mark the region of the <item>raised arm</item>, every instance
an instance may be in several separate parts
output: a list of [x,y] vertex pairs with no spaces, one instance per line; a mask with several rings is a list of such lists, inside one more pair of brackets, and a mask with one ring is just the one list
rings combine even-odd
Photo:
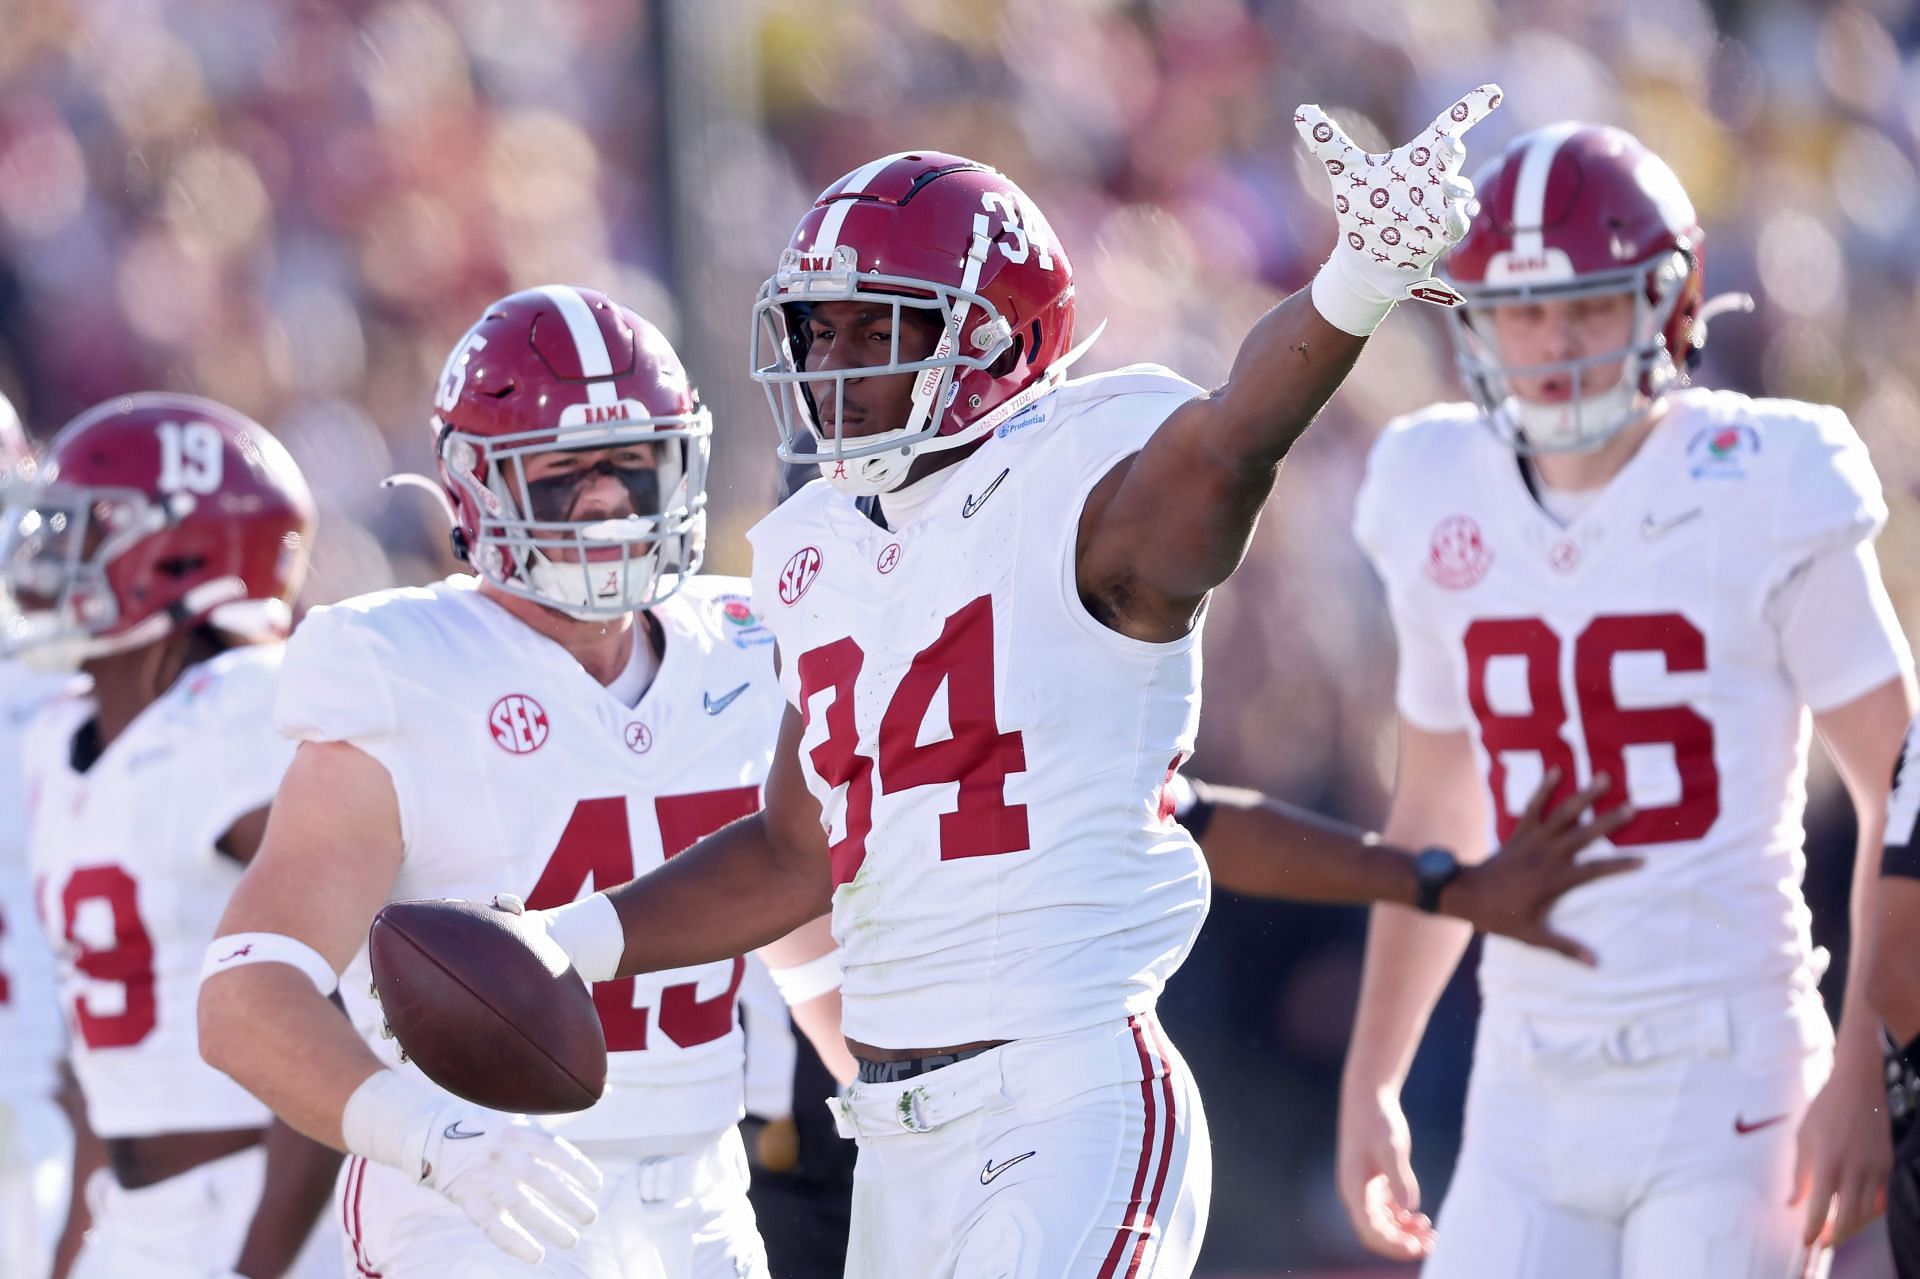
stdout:
[[1394,303],[1406,298],[1456,305],[1458,293],[1430,277],[1435,262],[1467,229],[1472,186],[1459,176],[1465,153],[1460,137],[1500,103],[1499,88],[1485,84],[1462,98],[1410,143],[1387,155],[1361,152],[1316,106],[1301,106],[1295,122],[1333,183],[1340,239],[1313,283],[1265,315],[1244,339],[1225,385],[1176,409],[1142,450],[1117,466],[1091,493],[1081,519],[1077,577],[1083,598],[1113,628],[1139,639],[1164,642],[1187,632],[1205,594],[1226,579],[1240,563],[1284,456],[1351,368],[1364,342]]

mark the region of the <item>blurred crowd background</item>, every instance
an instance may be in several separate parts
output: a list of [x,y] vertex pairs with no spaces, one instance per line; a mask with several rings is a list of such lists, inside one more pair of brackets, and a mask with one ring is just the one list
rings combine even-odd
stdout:
[[[444,354],[488,299],[554,279],[605,287],[673,335],[717,414],[710,568],[744,572],[743,529],[776,499],[773,427],[745,368],[750,300],[799,214],[824,184],[875,155],[916,146],[962,152],[1005,169],[1048,211],[1078,269],[1081,323],[1110,322],[1083,370],[1155,359],[1206,385],[1223,378],[1241,335],[1262,311],[1307,281],[1332,241],[1324,180],[1295,143],[1293,105],[1320,101],[1364,144],[1398,142],[1471,84],[1499,80],[1508,103],[1470,138],[1470,170],[1517,132],[1570,116],[1624,125],[1674,164],[1708,227],[1708,287],[1751,291],[1760,309],[1716,323],[1704,382],[1845,405],[1873,450],[1895,513],[1881,551],[1902,614],[1920,622],[1920,363],[1920,15],[1913,0],[1275,0],[972,0],[5,0],[0,5],[0,384],[42,438],[95,400],[145,387],[192,390],[236,405],[280,433],[315,484],[323,509],[311,603],[451,571],[440,514],[422,497],[376,487],[389,471],[428,468],[429,397]],[[1390,779],[1392,650],[1379,593],[1346,530],[1366,447],[1391,416],[1459,393],[1438,318],[1405,313],[1389,322],[1288,466],[1247,564],[1220,595],[1207,636],[1208,708],[1195,772],[1377,822]],[[1331,1183],[1334,1090],[1359,968],[1363,914],[1223,900],[1168,1000],[1168,1019],[1202,1079],[1218,1149],[1209,1274],[1294,1274],[1360,1265]],[[1439,1201],[1454,1149],[1475,999],[1458,981],[1437,1017],[1406,1098],[1429,1204]],[[1809,816],[1817,932],[1842,955],[1850,821],[1827,774]],[[1841,1273],[1876,1273],[1862,1249]]]

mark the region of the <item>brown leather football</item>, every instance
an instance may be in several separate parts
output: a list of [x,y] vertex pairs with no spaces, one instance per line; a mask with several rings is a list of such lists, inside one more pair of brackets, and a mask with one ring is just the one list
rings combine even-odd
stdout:
[[433,1081],[461,1098],[501,1111],[534,1114],[576,1112],[595,1104],[605,1089],[607,1065],[605,1038],[589,988],[550,941],[530,936],[521,916],[477,902],[448,899],[388,903],[376,916],[370,928],[369,953],[375,990],[385,1021],[406,1054]]

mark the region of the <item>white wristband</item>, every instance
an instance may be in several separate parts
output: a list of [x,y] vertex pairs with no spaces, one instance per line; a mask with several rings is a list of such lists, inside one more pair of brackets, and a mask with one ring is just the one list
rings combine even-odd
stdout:
[[770,974],[787,1007],[793,1007],[831,992],[841,986],[843,975],[840,949],[836,948],[814,959],[788,968],[769,968]]
[[393,1168],[417,1181],[426,1173],[426,1149],[435,1116],[451,1099],[424,1082],[383,1067],[370,1076],[350,1095],[341,1117],[342,1140],[348,1152]]
[[1394,300],[1385,298],[1352,270],[1341,247],[1337,248],[1316,274],[1311,287],[1312,300],[1319,313],[1333,326],[1354,336],[1367,337],[1377,328],[1394,305]]
[[338,975],[328,961],[307,943],[287,935],[267,932],[245,932],[217,937],[208,945],[199,977],[202,983],[215,974],[251,964],[276,963],[293,967],[308,977],[323,996],[331,996],[338,987]]
[[576,902],[543,912],[548,934],[563,951],[576,970],[590,984],[615,979],[626,945],[624,928],[610,899],[603,893],[595,893]]

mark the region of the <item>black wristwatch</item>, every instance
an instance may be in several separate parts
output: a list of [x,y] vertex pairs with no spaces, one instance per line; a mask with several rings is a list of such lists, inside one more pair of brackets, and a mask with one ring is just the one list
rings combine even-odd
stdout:
[[1416,905],[1423,913],[1437,913],[1442,890],[1461,873],[1462,867],[1454,853],[1443,847],[1431,846],[1415,854],[1413,862],[1417,883]]

